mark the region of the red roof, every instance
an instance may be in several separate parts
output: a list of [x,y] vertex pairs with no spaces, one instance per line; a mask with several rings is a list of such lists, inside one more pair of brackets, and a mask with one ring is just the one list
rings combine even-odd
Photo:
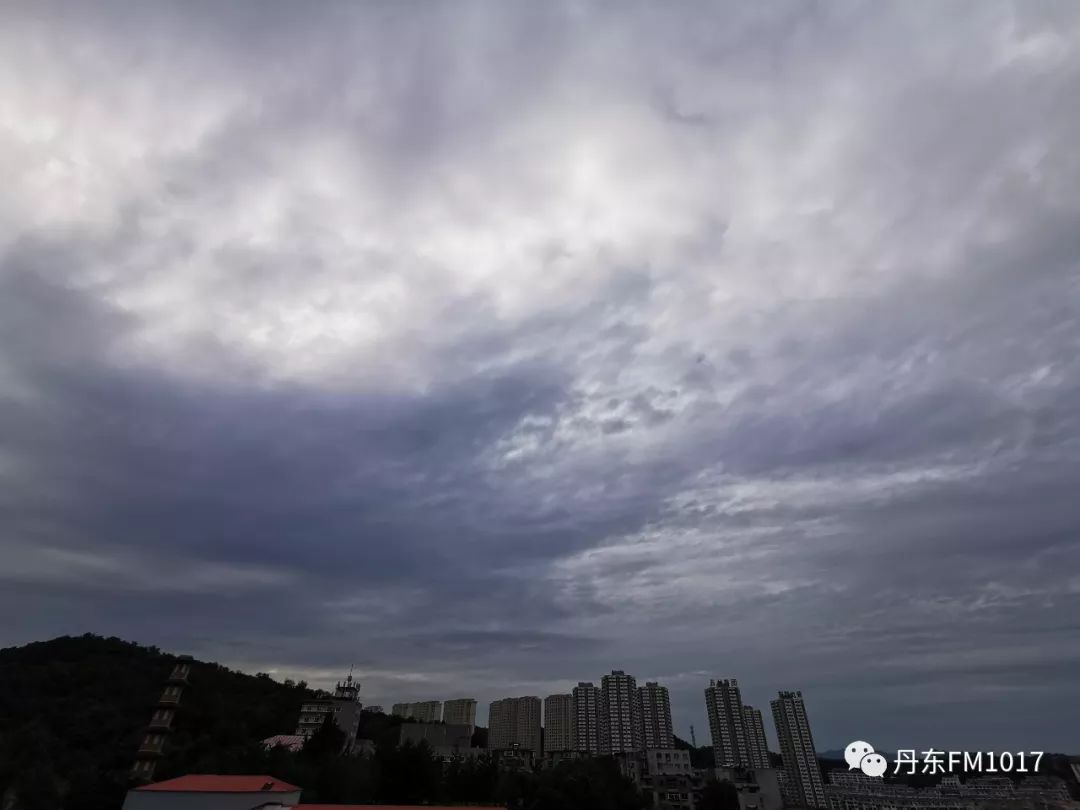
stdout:
[[192,774],[143,786],[135,789],[142,791],[191,792],[237,793],[283,793],[300,791],[302,789],[267,775],[228,775]]

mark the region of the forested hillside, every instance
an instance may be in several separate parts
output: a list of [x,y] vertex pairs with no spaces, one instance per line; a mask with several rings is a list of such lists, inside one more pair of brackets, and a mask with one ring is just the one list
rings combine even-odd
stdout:
[[[343,739],[334,725],[327,724],[302,751],[264,750],[259,740],[294,729],[301,701],[314,694],[303,684],[280,684],[263,675],[245,675],[211,663],[193,662],[189,687],[185,689],[168,746],[154,777],[159,780],[186,773],[267,773],[301,786],[305,802],[419,804],[427,803],[533,807],[537,810],[641,810],[643,798],[611,758],[597,757],[566,762],[555,768],[506,770],[486,756],[443,764],[426,745],[397,745],[401,719],[380,714],[363,714],[359,735],[376,743],[373,757],[339,756]],[[6,810],[120,810],[128,785],[128,774],[143,732],[177,657],[118,639],[84,635],[0,650],[0,806]],[[474,744],[483,745],[487,729],[477,728]]]
[[[111,810],[119,806],[127,786],[127,775],[144,729],[177,656],[114,638],[83,635],[0,650],[0,795],[18,794],[20,809]],[[264,676],[252,676],[196,661],[166,753],[158,768],[158,777],[196,770],[200,759],[221,757],[223,752],[275,734],[292,732],[301,701],[310,693],[304,685],[286,686]]]

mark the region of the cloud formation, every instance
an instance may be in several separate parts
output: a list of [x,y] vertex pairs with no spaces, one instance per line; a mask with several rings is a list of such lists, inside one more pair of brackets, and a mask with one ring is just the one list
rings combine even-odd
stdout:
[[680,5],[482,2],[433,4],[13,4],[0,15],[0,610],[13,617],[0,643],[92,630],[325,683],[355,662],[368,702],[556,692],[617,667],[671,686],[678,733],[704,728],[702,690],[710,677],[739,677],[747,701],[763,707],[777,689],[802,688],[821,748],[868,737],[881,747],[1066,748],[1077,720],[1080,643],[1080,253],[1079,11],[1070,3]]

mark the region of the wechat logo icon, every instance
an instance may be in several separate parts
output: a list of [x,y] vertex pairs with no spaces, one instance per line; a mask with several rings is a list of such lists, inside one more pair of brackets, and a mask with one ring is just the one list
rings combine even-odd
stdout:
[[876,753],[872,745],[864,741],[854,741],[845,748],[844,756],[850,770],[859,769],[866,775],[872,777],[881,777],[887,769],[887,760],[883,755]]

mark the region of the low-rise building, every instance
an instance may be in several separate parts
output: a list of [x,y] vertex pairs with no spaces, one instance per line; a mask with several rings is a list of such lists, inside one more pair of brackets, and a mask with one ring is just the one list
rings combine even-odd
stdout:
[[247,810],[267,806],[295,807],[300,802],[301,788],[265,775],[247,776],[190,775],[138,787],[128,792],[122,810]]
[[[301,788],[266,775],[249,776],[190,775],[147,785],[129,791],[122,810],[331,810],[421,810],[421,805],[344,805],[300,804]],[[424,805],[423,810],[492,810],[488,808],[458,806],[453,808]]]
[[691,774],[643,775],[639,778],[638,785],[647,807],[660,808],[664,810],[696,810],[706,781],[700,774],[692,773]]
[[486,752],[489,756],[493,756],[499,767],[510,770],[526,770],[531,769],[536,758],[532,750],[522,748],[515,744],[510,748],[493,750],[489,748]]
[[665,748],[644,751],[637,757],[637,768],[628,772],[624,763],[620,763],[624,773],[635,781],[648,807],[676,810],[693,810],[697,805],[698,799],[706,781],[702,774],[695,771],[691,763],[689,750]]
[[726,780],[733,783],[739,794],[740,810],[781,810],[784,804],[776,768],[753,768],[729,767],[716,769],[716,778],[721,781]]
[[292,752],[296,752],[302,749],[307,738],[305,736],[296,734],[297,735],[275,735],[261,741],[262,745],[267,749],[271,749],[277,747],[282,747]]
[[345,750],[351,751],[356,740],[362,706],[358,699],[359,695],[359,684],[349,675],[344,682],[339,682],[332,697],[311,699],[302,704],[297,726],[296,734],[306,739],[316,732],[323,724],[327,716],[332,717],[336,725],[346,735]]
[[[1017,798],[1024,800],[1044,801],[1050,803],[1054,802],[1061,803],[1070,801],[1071,797],[1064,780],[1059,777],[1050,775],[1028,775],[1014,787],[1014,792]],[[1076,805],[1080,809],[1080,802]]]
[[546,767],[555,767],[564,762],[580,758],[587,755],[580,752],[571,750],[570,751],[560,750],[549,751],[545,750],[543,757],[543,762]]
[[945,775],[937,785],[920,788],[867,776],[861,773],[836,770],[829,773],[829,782],[825,788],[830,810],[1000,810],[1080,810],[1080,803],[1071,802],[1064,782],[1058,777],[1033,775],[1015,784],[1007,777],[973,776],[963,781],[956,775]]
[[694,770],[691,763],[689,750],[670,748],[646,750],[643,754],[644,763],[642,769],[642,774],[653,775],[692,774]]

